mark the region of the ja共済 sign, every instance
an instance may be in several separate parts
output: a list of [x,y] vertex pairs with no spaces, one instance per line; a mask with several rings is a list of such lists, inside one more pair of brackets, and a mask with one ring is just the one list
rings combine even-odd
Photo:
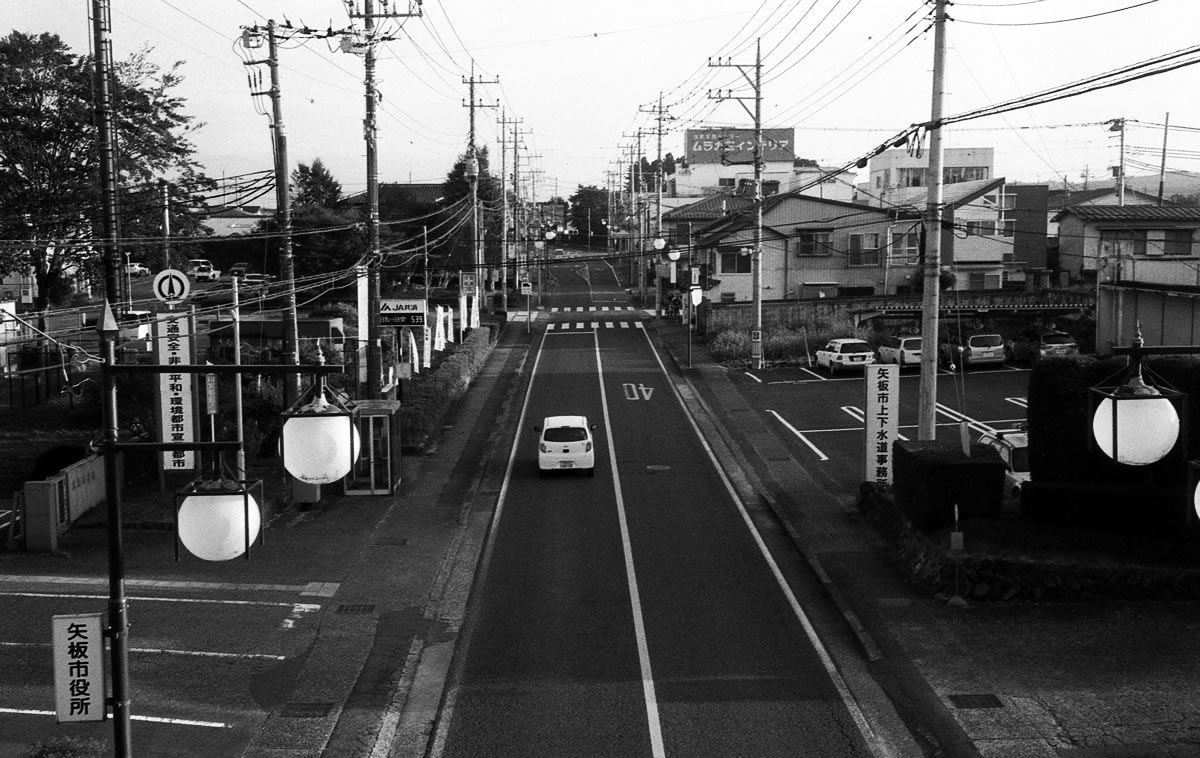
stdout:
[[379,313],[381,326],[425,326],[428,307],[426,299],[381,299]]

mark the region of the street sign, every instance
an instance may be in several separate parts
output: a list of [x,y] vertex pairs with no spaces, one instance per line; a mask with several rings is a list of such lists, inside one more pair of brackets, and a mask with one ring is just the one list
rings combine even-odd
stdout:
[[381,299],[379,313],[381,326],[426,326],[427,301],[423,299]]
[[520,287],[521,293],[527,295],[531,294],[532,288],[531,282],[527,281],[520,281]]
[[460,272],[460,294],[474,295],[477,289],[478,283],[478,274],[475,272]]
[[165,269],[156,275],[152,285],[152,290],[156,298],[170,306],[177,305],[186,299],[190,292],[190,281],[184,272],[173,269]]
[[104,658],[105,648],[101,613],[82,614],[56,615],[52,617],[52,642],[56,713],[58,722],[104,721],[106,716],[106,703]]

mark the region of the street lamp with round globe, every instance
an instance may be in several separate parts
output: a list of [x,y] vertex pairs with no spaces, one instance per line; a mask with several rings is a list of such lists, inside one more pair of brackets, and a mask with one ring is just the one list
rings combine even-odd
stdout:
[[224,489],[218,488],[211,491],[199,491],[182,500],[177,516],[179,539],[192,555],[208,561],[226,561],[242,555],[248,545],[256,540],[261,526],[261,516],[258,504],[254,497],[235,487]]
[[294,477],[310,484],[324,484],[338,481],[349,473],[358,458],[361,444],[360,434],[351,414],[328,402],[321,392],[313,402],[301,408],[298,414],[289,416],[283,427],[283,448],[284,466]]
[[1180,419],[1173,403],[1153,387],[1146,384],[1139,374],[1099,403],[1093,418],[1093,434],[1101,450],[1111,458],[1126,465],[1148,465],[1164,458],[1176,444],[1180,429]]

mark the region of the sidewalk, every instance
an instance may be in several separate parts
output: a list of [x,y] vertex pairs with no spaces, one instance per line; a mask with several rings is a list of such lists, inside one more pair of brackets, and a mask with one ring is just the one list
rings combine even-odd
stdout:
[[1200,603],[1125,603],[1044,605],[980,604],[958,609],[916,590],[887,559],[886,547],[854,507],[855,493],[826,491],[789,453],[778,436],[746,402],[722,367],[713,364],[704,345],[692,341],[692,369],[687,369],[688,331],[683,325],[659,320],[653,330],[676,364],[700,411],[710,414],[733,451],[751,497],[761,497],[770,504],[858,640],[871,673],[929,754],[1018,758],[1135,758],[1200,756],[1200,653],[1196,645],[1200,621]]

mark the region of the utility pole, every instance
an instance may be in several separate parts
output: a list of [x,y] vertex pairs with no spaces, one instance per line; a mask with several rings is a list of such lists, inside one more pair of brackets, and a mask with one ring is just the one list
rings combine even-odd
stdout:
[[[484,288],[481,279],[485,273],[483,250],[480,231],[480,220],[478,196],[479,165],[476,146],[475,109],[479,107],[497,107],[499,104],[485,104],[475,98],[475,84],[499,83],[499,78],[488,80],[475,78],[474,63],[472,59],[471,77],[463,79],[463,83],[469,85],[469,102],[463,102],[464,107],[469,108],[469,126],[468,155],[466,171],[471,190],[473,257],[476,287],[473,295],[478,305]],[[489,285],[492,279],[488,276]]]
[[[271,127],[273,139],[276,200],[276,217],[280,230],[280,278],[286,284],[285,305],[282,316],[282,343],[284,362],[291,365],[300,365],[299,350],[298,323],[293,254],[293,236],[287,144],[287,138],[282,115],[282,100],[279,74],[277,25],[273,18],[267,24],[268,56],[266,60],[249,60],[244,65],[268,64],[270,79],[269,90],[252,90],[252,96],[267,95],[271,101]],[[289,374],[284,377],[284,408],[288,407],[299,397],[301,390],[301,375]],[[252,48],[261,45],[260,31],[257,26],[243,31],[243,47]]]
[[657,103],[657,107],[650,110],[656,114],[657,155],[655,177],[656,216],[655,235],[655,317],[660,318],[662,311],[662,283],[658,273],[658,268],[662,261],[661,251],[658,247],[659,241],[663,239],[662,230],[662,210],[663,158],[662,152],[663,124],[665,117],[662,101],[662,93],[660,92]]
[[1157,205],[1162,206],[1164,201],[1167,152],[1170,114],[1168,111],[1165,115],[1163,129],[1163,136],[1157,199]]
[[356,0],[351,0],[347,5],[349,17],[364,19],[364,68],[365,102],[364,135],[366,158],[368,217],[367,221],[368,247],[366,258],[368,285],[367,299],[368,303],[367,375],[366,392],[369,399],[382,399],[382,336],[379,311],[381,298],[380,283],[380,268],[382,257],[380,246],[379,211],[379,193],[377,143],[378,132],[376,112],[378,100],[375,77],[376,54],[375,21],[379,19],[418,17],[422,15],[419,0],[415,12],[410,1],[408,11],[390,10],[390,3],[384,2],[384,12],[376,14],[373,0],[363,0],[363,10],[358,12]]
[[164,179],[159,180],[160,195],[162,206],[162,219],[161,223],[162,229],[162,270],[170,269],[170,237],[171,233],[170,218],[170,190],[169,183]]
[[[763,199],[762,176],[764,160],[763,155],[762,120],[761,114],[762,86],[761,39],[756,41],[756,58],[753,67],[743,64],[734,64],[728,59],[709,60],[708,67],[736,67],[753,89],[753,97],[733,96],[732,90],[709,92],[709,99],[738,101],[751,117],[754,125],[754,199],[755,227],[752,252],[752,295],[754,322],[751,333],[751,358],[754,369],[762,369],[764,364],[762,340],[763,325],[762,308],[762,253]],[[746,106],[745,100],[754,100],[753,110]]]
[[929,133],[929,163],[927,175],[928,192],[924,228],[925,243],[924,250],[922,335],[926,347],[921,351],[918,419],[918,440],[936,440],[937,362],[937,346],[939,338],[940,278],[942,223],[943,217],[943,159],[942,126],[944,92],[946,0],[935,0],[935,25],[931,109]]
[[[109,639],[111,696],[115,757],[128,758],[132,755],[130,689],[129,685],[127,600],[125,595],[121,497],[116,460],[116,447],[119,436],[116,407],[116,388],[113,370],[117,355],[111,334],[117,330],[115,323],[102,323],[102,336],[107,333],[104,343],[103,381],[105,402],[103,406],[104,426],[103,436],[105,481],[108,525],[109,591],[107,635]],[[109,305],[119,301],[116,195],[117,172],[114,145],[113,109],[110,79],[112,65],[110,7],[108,0],[92,0],[92,15],[95,57],[94,98],[97,126],[97,145],[100,165],[101,227],[106,304],[102,319],[106,322],[113,317]]]
[[508,219],[508,192],[506,184],[507,170],[507,141],[505,112],[501,108],[500,115],[500,136],[501,158],[500,185],[502,205],[501,220],[501,247],[500,251],[501,261],[501,308],[507,314],[508,308],[508,270],[509,266]]

